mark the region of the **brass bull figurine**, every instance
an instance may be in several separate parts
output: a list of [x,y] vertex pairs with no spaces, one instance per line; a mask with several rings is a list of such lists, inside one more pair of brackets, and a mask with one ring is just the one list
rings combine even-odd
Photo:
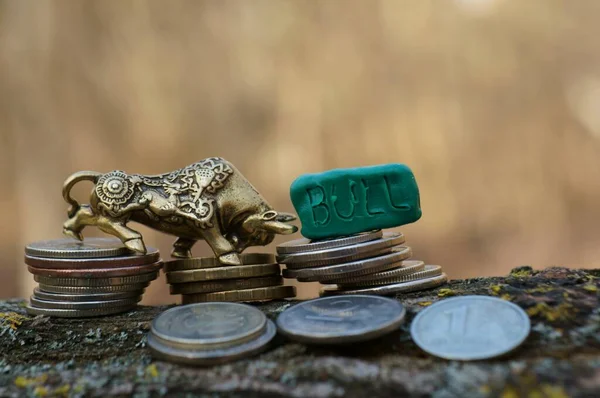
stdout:
[[[191,257],[191,247],[199,240],[206,240],[222,264],[241,265],[239,254],[248,246],[267,245],[274,239],[275,234],[291,234],[297,231],[297,227],[287,223],[296,219],[294,215],[276,212],[251,184],[232,164],[221,158],[208,158],[199,162],[167,174],[149,176],[113,171],[105,174],[91,171],[78,172],[68,177],[63,186],[63,198],[71,205],[68,212],[69,218],[63,225],[63,233],[78,240],[83,240],[82,231],[86,226],[96,226],[103,231],[119,238],[128,249],[141,254],[147,253],[141,234],[125,225],[130,221],[135,221],[155,229],[178,237],[173,246],[172,256],[182,258]],[[90,204],[81,205],[70,196],[71,188],[80,181],[92,181],[95,185],[90,198]]]

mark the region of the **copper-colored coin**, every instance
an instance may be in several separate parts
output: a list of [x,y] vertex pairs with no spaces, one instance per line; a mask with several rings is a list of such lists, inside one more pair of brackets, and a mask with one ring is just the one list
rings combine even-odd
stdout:
[[[164,264],[164,271],[168,272],[219,267],[224,266],[214,257],[196,257],[194,258],[181,259],[166,261]],[[262,264],[270,264],[276,262],[275,255],[270,253],[244,253],[240,255],[241,264],[245,265]]]
[[168,283],[183,283],[225,279],[237,279],[264,276],[280,275],[280,267],[278,263],[272,264],[262,264],[231,266],[222,266],[213,268],[188,270],[182,271],[175,271],[166,273],[166,278]]
[[202,302],[209,302],[213,301],[222,302],[239,302],[262,301],[295,297],[296,293],[295,287],[291,286],[275,286],[269,287],[232,291],[198,294],[182,295],[182,304],[188,304]]
[[51,277],[78,278],[100,278],[115,277],[135,275],[149,273],[147,272],[159,271],[162,266],[162,262],[150,263],[152,264],[134,266],[111,268],[72,269],[56,269],[40,268],[29,266],[28,267],[29,272],[35,275]]
[[204,282],[195,282],[170,285],[170,290],[171,294],[184,294],[207,293],[226,291],[245,289],[250,289],[263,287],[283,285],[283,278],[280,276],[272,276],[268,277],[259,277],[242,279],[216,280]]
[[150,247],[145,255],[135,255],[104,258],[87,258],[83,259],[61,258],[45,258],[25,255],[25,264],[39,268],[68,269],[84,269],[103,268],[124,267],[144,265],[158,262],[160,259],[159,250]]

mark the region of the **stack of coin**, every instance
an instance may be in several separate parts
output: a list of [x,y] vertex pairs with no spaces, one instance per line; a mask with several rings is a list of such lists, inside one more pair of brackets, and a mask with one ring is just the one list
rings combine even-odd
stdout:
[[277,246],[278,262],[287,265],[283,272],[283,277],[296,279],[301,282],[319,282],[328,286],[321,290],[321,295],[356,294],[367,294],[388,295],[436,287],[446,282],[447,278],[440,266],[426,265],[421,261],[409,260],[412,254],[411,249],[403,244],[405,240],[403,234],[396,232],[384,232],[379,230],[327,240],[296,239]]
[[263,253],[250,253],[240,255],[243,265],[235,266],[221,264],[215,257],[202,257],[174,260],[166,262],[164,270],[166,274],[167,282],[171,284],[170,289],[171,294],[182,294],[182,304],[205,302],[240,302],[263,301],[286,298],[295,297],[296,293],[294,286],[283,286],[280,267],[273,254]]
[[160,359],[180,363],[192,365],[212,365],[250,356],[259,353],[265,349],[276,333],[276,326],[259,310],[247,305],[235,303],[196,303],[172,308],[162,313],[153,320],[148,338],[148,345],[153,355]]
[[152,280],[156,279],[162,264],[157,249],[149,249],[146,255],[134,255],[116,239],[104,238],[86,238],[83,242],[67,239],[54,240],[31,243],[25,247],[25,263],[39,285],[33,292],[27,312],[34,315],[75,318],[110,315],[127,311],[135,307],[141,299],[145,289]]

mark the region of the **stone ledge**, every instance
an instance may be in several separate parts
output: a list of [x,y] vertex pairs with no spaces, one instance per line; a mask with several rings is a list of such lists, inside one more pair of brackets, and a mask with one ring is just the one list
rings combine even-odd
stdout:
[[[527,266],[513,270],[508,277],[480,278],[454,281],[440,288],[398,296],[408,310],[408,320],[401,330],[369,343],[344,347],[319,347],[293,343],[277,335],[270,350],[259,356],[224,365],[207,368],[193,368],[153,360],[145,344],[145,335],[153,318],[168,307],[140,307],[135,311],[117,316],[77,320],[31,317],[25,313],[23,300],[0,300],[0,396],[147,396],[164,395],[247,396],[266,397],[289,396],[319,398],[323,397],[431,396],[439,397],[530,396],[541,397],[600,396],[600,279],[598,270],[571,270],[557,267],[535,272]],[[508,357],[469,363],[442,360],[423,353],[411,340],[407,327],[417,311],[444,297],[467,294],[492,295],[509,300],[523,307],[532,317],[532,333],[523,346]],[[294,302],[278,301],[257,306],[273,319]]]

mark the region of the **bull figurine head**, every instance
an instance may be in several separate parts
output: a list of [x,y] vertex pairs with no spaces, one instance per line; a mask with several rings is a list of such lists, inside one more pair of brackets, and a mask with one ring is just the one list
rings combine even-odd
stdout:
[[[82,240],[82,230],[87,226],[92,225],[119,238],[125,246],[142,255],[146,250],[141,234],[125,225],[130,221],[138,222],[160,231],[177,236],[172,256],[184,258],[191,256],[191,248],[197,240],[206,240],[222,264],[240,265],[239,253],[249,246],[268,245],[276,234],[290,234],[297,231],[297,227],[288,223],[296,219],[294,215],[276,212],[232,164],[220,158],[208,158],[179,170],[156,176],[132,175],[119,171],[113,171],[105,174],[86,171],[75,173],[64,182],[63,196],[70,205],[69,218],[64,224],[63,231],[67,236]],[[91,180],[95,185],[88,205],[81,205],[70,196],[70,190],[78,181]]]

